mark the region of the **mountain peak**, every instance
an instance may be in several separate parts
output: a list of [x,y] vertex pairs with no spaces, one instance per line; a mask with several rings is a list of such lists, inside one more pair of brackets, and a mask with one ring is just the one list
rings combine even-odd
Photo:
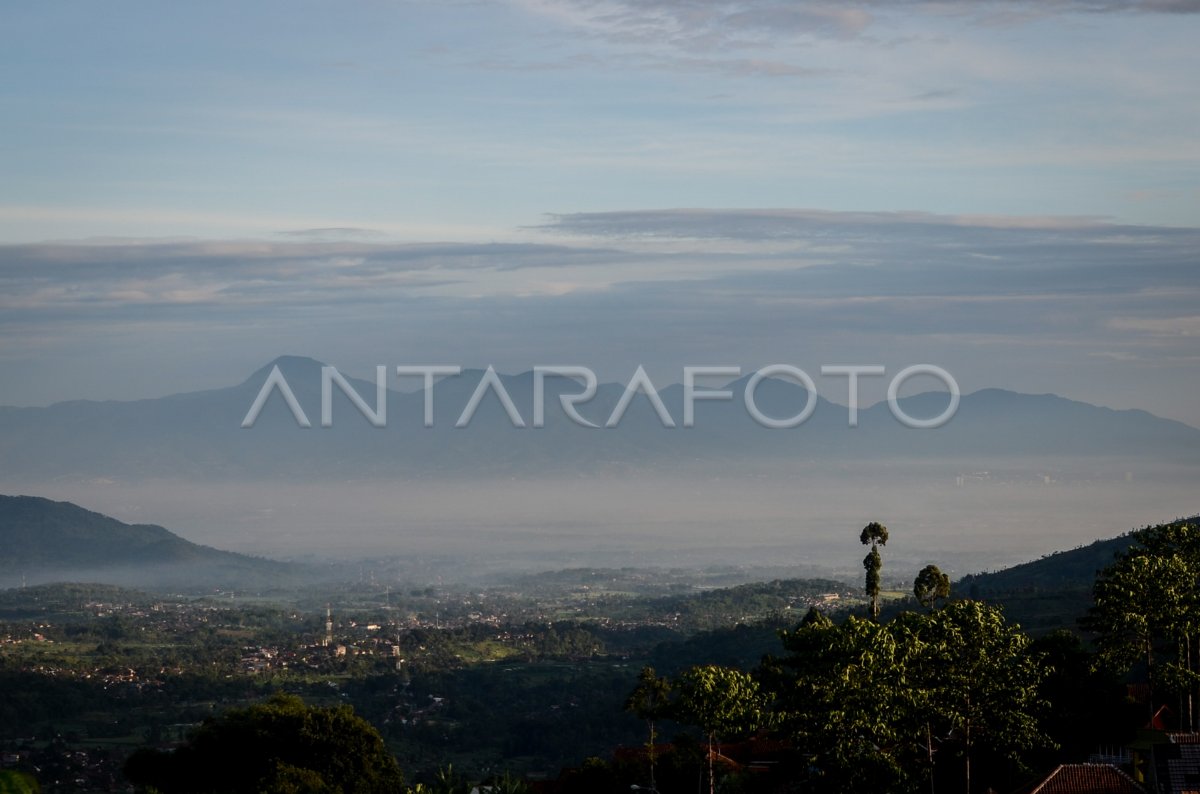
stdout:
[[308,379],[314,382],[319,378],[321,368],[327,365],[320,361],[307,356],[281,355],[261,367],[248,377],[246,382],[260,385],[276,366],[289,382],[294,377],[298,380]]

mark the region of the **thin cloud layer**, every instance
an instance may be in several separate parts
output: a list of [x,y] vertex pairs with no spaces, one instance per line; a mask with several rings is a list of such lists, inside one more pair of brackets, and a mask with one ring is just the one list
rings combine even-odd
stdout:
[[18,245],[0,246],[0,305],[11,313],[73,307],[85,310],[149,304],[277,304],[329,302],[359,294],[362,301],[378,301],[391,293],[465,282],[469,271],[503,271],[591,264],[601,260],[611,261],[613,253],[591,248],[533,244],[466,244],[444,243],[385,245],[350,242],[287,243],[244,241],[180,241]]
[[[1195,422],[1195,407],[1184,396],[1194,372],[1195,306],[1200,298],[1200,230],[1116,224],[1088,218],[955,216],[918,213],[684,209],[555,215],[538,231],[546,243],[499,244],[195,241],[21,245],[0,247],[0,288],[6,343],[0,358],[39,348],[50,360],[102,349],[108,361],[120,359],[119,343],[132,335],[170,357],[202,337],[218,350],[236,340],[248,366],[287,350],[317,354],[341,364],[360,360],[364,328],[379,350],[398,350],[396,361],[445,361],[519,371],[543,362],[583,362],[617,379],[641,363],[677,382],[683,364],[714,363],[753,366],[780,361],[909,364],[929,361],[954,369],[966,385],[1062,392],[1085,399],[1102,382],[1110,400],[1091,395],[1094,402],[1143,406]],[[1167,389],[1149,395],[1139,385],[1150,373]],[[0,402],[21,402],[18,381]]]
[[1195,0],[940,0],[851,0],[847,2],[783,2],[779,0],[743,0],[731,3],[718,0],[656,0],[647,3],[630,0],[521,0],[517,5],[589,32],[627,43],[658,45],[664,43],[689,51],[747,48],[786,36],[847,39],[868,33],[881,16],[900,14],[967,18],[989,24],[1012,23],[1055,15],[1082,14],[1200,14],[1200,3]]

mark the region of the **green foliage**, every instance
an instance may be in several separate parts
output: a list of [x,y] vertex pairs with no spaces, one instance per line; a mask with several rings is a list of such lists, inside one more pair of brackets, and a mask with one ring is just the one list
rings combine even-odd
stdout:
[[785,649],[791,653],[767,669],[768,686],[775,690],[782,731],[807,752],[814,778],[811,782],[828,790],[867,790],[883,782],[894,783],[907,777],[901,765],[904,734],[913,728],[918,695],[904,680],[913,655],[918,651],[906,629],[851,617],[841,626],[826,620],[813,620],[782,636]]
[[860,535],[860,540],[863,545],[870,544],[870,551],[863,561],[863,565],[866,572],[865,579],[865,591],[870,600],[870,613],[873,620],[878,620],[880,609],[881,575],[882,559],[877,547],[887,544],[888,538],[888,529],[878,522],[872,522],[864,527]]
[[935,732],[955,736],[968,759],[976,746],[985,743],[990,753],[1006,759],[1019,768],[1022,753],[1050,743],[1037,722],[1045,705],[1040,699],[1038,688],[1045,672],[1028,650],[1030,639],[1017,628],[1008,624],[999,610],[974,601],[958,601],[925,618],[910,617],[924,647],[916,668],[917,680],[927,696],[926,719],[932,723]]
[[1141,553],[1123,557],[1100,574],[1094,586],[1094,607],[1089,613],[1087,625],[1099,631],[1098,644],[1103,659],[1120,669],[1127,669],[1140,658],[1149,659],[1156,641],[1168,639],[1175,633],[1185,629],[1195,610],[1195,575],[1185,559],[1176,554],[1168,555]]
[[644,666],[639,675],[638,684],[625,702],[625,710],[633,713],[641,719],[652,722],[661,718],[667,713],[668,701],[671,690],[671,683],[666,677],[658,677],[653,667]]
[[1082,624],[1097,634],[1100,661],[1124,673],[1140,662],[1145,664],[1145,675],[1156,696],[1166,693],[1178,695],[1184,712],[1181,716],[1193,730],[1200,722],[1196,709],[1200,696],[1200,523],[1188,520],[1147,528],[1134,534],[1135,543],[1097,576],[1093,591],[1093,605]]
[[864,527],[860,535],[860,541],[863,545],[870,544],[873,546],[878,545],[886,545],[889,538],[887,527],[877,522],[872,522]]
[[1072,590],[1080,588],[1090,589],[1098,571],[1111,563],[1116,555],[1128,549],[1136,541],[1133,532],[1118,537],[1094,542],[1085,546],[1044,556],[1039,559],[994,572],[967,575],[958,581],[958,590],[972,598],[991,600],[995,595],[1019,592],[1030,592]]
[[656,741],[656,722],[669,713],[670,704],[671,683],[667,678],[657,676],[653,667],[645,666],[639,675],[638,683],[625,702],[625,710],[633,713],[646,722],[648,730],[647,749],[651,787],[655,785]]
[[781,730],[808,754],[809,784],[822,791],[914,791],[928,787],[934,735],[941,740],[934,764],[949,767],[957,756],[964,769],[972,756],[982,756],[993,776],[1009,776],[1019,770],[1023,753],[1051,744],[1037,724],[1042,707],[1038,687],[1044,674],[1028,651],[1028,638],[993,608],[976,602],[960,601],[932,614],[908,613],[884,625],[851,617],[840,626],[817,618],[782,636],[788,656],[766,663],[762,675],[774,694]]
[[913,592],[918,602],[924,607],[932,608],[938,599],[943,600],[949,598],[951,586],[949,576],[943,573],[936,565],[931,564],[924,567],[918,574],[914,582]]
[[275,759],[268,774],[260,784],[260,790],[266,794],[335,794],[342,790],[330,785],[321,774],[313,770],[292,765]]
[[143,749],[129,759],[125,771],[130,780],[143,787],[152,787],[166,794],[190,792],[270,792],[304,794],[331,792],[365,794],[398,791],[403,781],[401,771],[376,730],[348,707],[320,708],[307,706],[297,696],[277,695],[265,702],[242,709],[233,709],[205,723],[186,745],[170,754]]
[[676,694],[671,706],[670,715],[678,722],[697,726],[712,738],[729,738],[750,733],[765,725],[769,719],[765,706],[765,701],[758,684],[750,675],[741,671],[715,665],[706,665],[687,669],[677,677],[672,686]]
[[863,560],[863,566],[866,572],[865,577],[865,591],[870,600],[870,612],[872,619],[877,619],[879,614],[879,601],[881,590],[881,571],[882,565],[881,556],[876,547],[872,546],[870,551]]
[[1115,555],[1129,548],[1135,541],[1133,533],[1045,556],[1040,559],[995,572],[967,575],[953,584],[958,595],[1003,606],[1009,619],[1020,623],[1033,637],[1061,629],[1075,630],[1080,619],[1092,604],[1092,591],[1097,572],[1112,563]]
[[426,790],[432,794],[468,794],[471,788],[467,780],[454,770],[453,765],[448,765],[437,770],[432,783]]
[[673,685],[676,695],[671,704],[671,714],[678,722],[697,726],[706,734],[708,742],[708,773],[710,793],[715,791],[715,781],[713,744],[720,739],[750,733],[769,723],[770,719],[765,700],[758,683],[748,673],[715,665],[706,665],[687,669],[679,675]]
[[41,788],[34,778],[24,773],[10,770],[0,771],[0,794],[38,794]]

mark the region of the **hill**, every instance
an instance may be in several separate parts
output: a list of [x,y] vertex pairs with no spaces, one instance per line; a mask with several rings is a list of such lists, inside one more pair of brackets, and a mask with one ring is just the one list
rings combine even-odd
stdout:
[[969,595],[974,598],[988,598],[1000,593],[1009,593],[1070,590],[1083,588],[1090,591],[1097,572],[1112,563],[1115,555],[1128,549],[1136,541],[1136,532],[1131,532],[1114,538],[1098,541],[1075,549],[1057,552],[1032,561],[994,572],[975,574],[963,577],[956,585],[956,591],[961,595]]
[[220,587],[280,584],[294,573],[290,565],[220,550],[192,543],[157,525],[131,525],[67,502],[57,502],[34,496],[0,496],[0,546],[5,550],[0,559],[0,585],[68,580],[154,587]]
[[[1004,606],[1007,615],[1032,633],[1038,634],[1061,628],[1076,630],[1078,621],[1092,604],[1092,589],[1097,573],[1112,563],[1117,555],[1127,550],[1137,542],[1139,530],[1134,530],[1120,536],[1095,542],[1075,549],[1057,552],[1035,560],[998,571],[965,576],[953,585],[954,594],[961,597],[977,598]],[[1180,520],[1195,522],[1198,517]]]

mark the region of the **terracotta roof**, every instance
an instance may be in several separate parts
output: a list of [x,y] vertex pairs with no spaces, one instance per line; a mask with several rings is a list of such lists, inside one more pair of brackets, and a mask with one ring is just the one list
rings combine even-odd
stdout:
[[1019,790],[1023,794],[1146,794],[1145,790],[1128,775],[1116,767],[1106,764],[1082,764],[1062,764],[1040,781]]

